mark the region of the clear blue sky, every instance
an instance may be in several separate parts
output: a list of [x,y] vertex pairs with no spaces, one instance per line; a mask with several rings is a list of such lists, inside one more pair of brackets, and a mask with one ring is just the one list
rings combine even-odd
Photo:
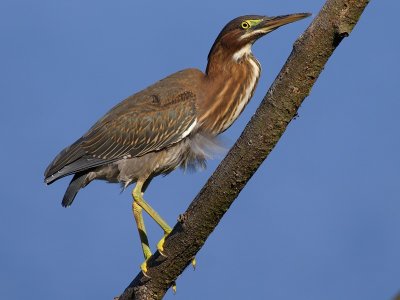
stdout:
[[[317,13],[325,1],[147,1],[1,0],[0,5],[0,126],[2,162],[0,200],[0,299],[109,299],[120,294],[138,271],[143,258],[132,214],[130,192],[120,193],[119,186],[96,181],[80,192],[71,208],[65,209],[59,205],[70,178],[46,187],[43,182],[43,171],[59,150],[73,142],[110,108],[122,99],[173,72],[188,67],[205,68],[208,51],[221,28],[232,18],[248,13],[273,15],[301,12]],[[399,59],[400,47],[398,17],[400,1],[372,1],[349,39],[344,40],[333,56],[300,110],[300,117],[293,121],[273,152],[251,180],[197,256],[198,268],[186,270],[177,282],[178,292],[174,297],[170,290],[164,299],[302,299],[306,300],[369,299],[391,299],[400,289],[400,214]],[[252,50],[263,66],[263,73],[254,98],[234,126],[223,135],[230,145],[235,141],[291,51],[292,44],[312,19],[307,19],[282,28],[257,42]],[[146,195],[147,200],[172,224],[186,208],[220,161],[210,161],[207,171],[193,174],[177,171],[167,177],[154,179]],[[147,218],[151,242],[153,247],[163,233]]]

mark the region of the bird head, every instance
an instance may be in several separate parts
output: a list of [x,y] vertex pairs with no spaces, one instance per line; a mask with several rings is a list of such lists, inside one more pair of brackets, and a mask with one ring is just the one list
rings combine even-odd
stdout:
[[298,13],[272,17],[255,15],[249,15],[238,17],[229,22],[222,30],[215,41],[209,53],[208,60],[218,50],[223,51],[231,55],[238,53],[243,49],[249,49],[253,43],[261,37],[284,25],[303,19],[311,15],[310,13]]

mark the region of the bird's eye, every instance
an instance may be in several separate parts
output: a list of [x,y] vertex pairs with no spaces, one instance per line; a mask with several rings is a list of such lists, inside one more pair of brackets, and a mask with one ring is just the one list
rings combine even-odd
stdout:
[[241,27],[244,29],[248,29],[250,26],[250,24],[246,21],[245,21],[241,23]]

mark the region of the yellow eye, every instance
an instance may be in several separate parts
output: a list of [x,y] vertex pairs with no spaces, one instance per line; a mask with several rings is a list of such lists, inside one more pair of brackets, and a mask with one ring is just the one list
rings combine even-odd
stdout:
[[246,29],[250,28],[250,24],[246,21],[245,21],[241,23],[241,27],[244,29]]

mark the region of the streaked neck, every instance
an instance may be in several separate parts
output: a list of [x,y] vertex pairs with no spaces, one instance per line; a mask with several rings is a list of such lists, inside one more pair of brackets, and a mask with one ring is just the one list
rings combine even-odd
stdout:
[[231,52],[224,49],[217,49],[210,55],[206,71],[205,79],[206,83],[205,89],[208,96],[206,97],[207,101],[202,103],[200,110],[200,122],[204,130],[213,134],[218,134],[224,131],[231,126],[243,110],[251,98],[253,94],[259,78],[261,69],[259,63],[251,52],[251,44],[242,47],[240,50]]

